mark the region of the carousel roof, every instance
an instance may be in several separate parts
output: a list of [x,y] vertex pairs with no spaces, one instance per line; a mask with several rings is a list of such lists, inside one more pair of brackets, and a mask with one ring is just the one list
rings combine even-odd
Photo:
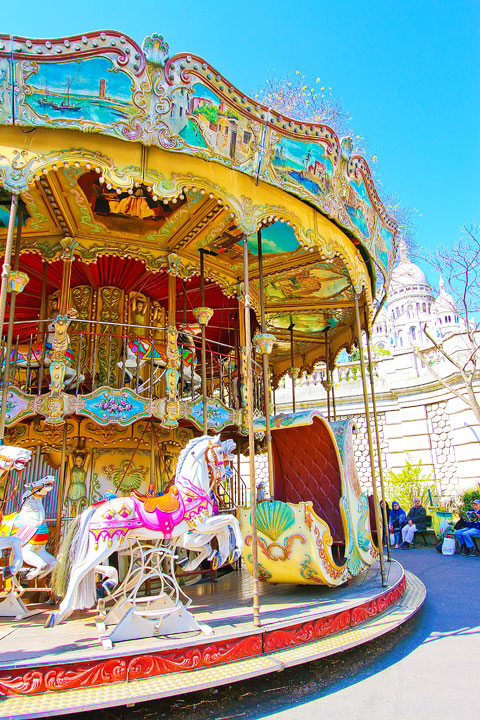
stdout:
[[[397,226],[379,199],[366,160],[353,152],[348,138],[340,139],[329,126],[289,119],[246,96],[201,58],[187,54],[169,55],[169,47],[160,35],[147,36],[142,47],[114,30],[49,40],[0,35],[0,176],[5,196],[0,198],[0,226],[8,221],[9,192],[19,192],[25,204],[20,265],[34,278],[28,291],[32,297],[40,295],[41,259],[50,263],[48,281],[51,287],[60,280],[57,264],[64,252],[65,238],[73,238],[78,267],[72,274],[72,284],[120,285],[126,292],[144,292],[160,303],[167,298],[166,272],[175,272],[180,281],[187,280],[192,306],[198,303],[199,250],[209,251],[204,257],[208,289],[206,300],[218,314],[211,323],[219,338],[229,326],[237,297],[242,295],[243,268],[242,239],[247,235],[253,308],[259,310],[260,288],[257,253],[257,230],[262,229],[267,324],[278,340],[274,353],[278,376],[290,366],[289,328],[293,326],[297,364],[307,368],[324,355],[327,330],[332,354],[353,341],[353,294],[362,294],[369,310],[378,272],[387,279],[393,262]],[[27,317],[29,303],[25,294],[23,312]]]

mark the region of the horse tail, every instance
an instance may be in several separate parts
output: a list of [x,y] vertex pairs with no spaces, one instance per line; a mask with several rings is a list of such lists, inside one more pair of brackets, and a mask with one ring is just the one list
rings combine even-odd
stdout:
[[52,578],[52,585],[57,596],[62,598],[65,593],[72,567],[82,561],[86,555],[88,548],[89,535],[88,528],[92,516],[95,511],[95,507],[89,507],[80,515],[75,518],[71,524],[66,535],[61,543],[59,550],[58,561],[54,570]]

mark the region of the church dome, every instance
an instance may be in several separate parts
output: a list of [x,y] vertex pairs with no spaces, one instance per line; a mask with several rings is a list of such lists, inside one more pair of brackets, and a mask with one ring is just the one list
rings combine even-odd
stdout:
[[439,294],[436,299],[434,305],[435,309],[437,313],[441,314],[445,312],[451,312],[458,313],[458,309],[456,304],[453,298],[445,289],[445,283],[443,279],[444,278],[440,278],[439,285]]
[[399,262],[392,272],[391,283],[391,291],[398,290],[411,286],[422,285],[430,287],[426,276],[422,269],[417,265],[412,263],[408,255],[406,243],[402,240],[399,246]]

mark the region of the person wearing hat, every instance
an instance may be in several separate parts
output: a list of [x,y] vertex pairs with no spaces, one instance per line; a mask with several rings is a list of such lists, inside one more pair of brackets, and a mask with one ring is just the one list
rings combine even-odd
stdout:
[[460,547],[460,554],[463,555],[469,554],[471,556],[476,556],[478,552],[472,537],[476,536],[480,536],[480,499],[473,500],[473,513],[466,513],[476,518],[465,522],[465,527],[454,532]]

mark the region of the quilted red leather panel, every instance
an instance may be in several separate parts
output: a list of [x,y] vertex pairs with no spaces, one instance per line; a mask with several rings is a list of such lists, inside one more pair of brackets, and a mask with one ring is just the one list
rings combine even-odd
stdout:
[[313,508],[317,515],[328,523],[332,532],[333,540],[344,541],[344,535],[339,506],[339,500],[341,496],[341,477],[336,454],[332,440],[326,428],[320,420],[315,418],[312,425],[293,428],[272,430],[275,487],[274,492],[275,499],[285,502],[297,503],[312,500]]

